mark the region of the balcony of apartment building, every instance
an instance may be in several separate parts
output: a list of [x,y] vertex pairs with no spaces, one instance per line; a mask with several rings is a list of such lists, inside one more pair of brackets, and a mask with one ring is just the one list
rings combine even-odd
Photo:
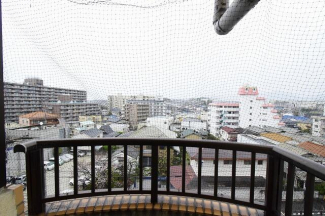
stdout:
[[[140,139],[104,138],[106,139],[51,140],[35,141],[14,146],[14,151],[24,153],[26,158],[28,209],[29,215],[49,215],[96,214],[131,215],[136,211],[141,215],[165,215],[164,211],[194,214],[215,215],[280,215],[284,213],[289,216],[295,211],[293,203],[296,195],[295,186],[295,174],[302,171],[306,173],[303,208],[303,215],[312,215],[315,192],[315,181],[325,178],[325,167],[292,153],[277,147],[215,141],[204,141],[176,139]],[[72,148],[73,159],[63,166],[59,165],[59,148]],[[54,151],[54,170],[44,170],[44,152],[50,149]],[[196,165],[193,172],[187,153],[192,151],[197,152],[195,157]],[[172,161],[174,147],[180,149],[178,156],[180,160],[177,165]],[[144,163],[144,157],[148,156],[144,149],[151,149],[151,163],[148,170],[148,164]],[[86,156],[78,157],[78,151],[87,148]],[[105,146],[106,151],[98,151],[98,146]],[[132,162],[136,165],[137,169],[131,169]],[[209,164],[207,157],[213,159],[213,163]],[[114,152],[118,146],[118,159]],[[207,169],[211,169],[211,173],[207,176]],[[119,163],[119,172],[115,171]],[[241,161],[244,154],[245,160]]]

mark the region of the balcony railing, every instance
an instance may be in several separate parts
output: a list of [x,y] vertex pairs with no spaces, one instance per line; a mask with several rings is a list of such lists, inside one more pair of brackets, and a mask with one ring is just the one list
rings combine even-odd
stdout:
[[[294,194],[295,169],[304,170],[307,174],[305,186],[304,215],[312,215],[313,210],[314,190],[315,178],[325,180],[325,167],[321,165],[277,147],[214,141],[203,141],[176,139],[143,139],[111,138],[109,139],[92,139],[78,140],[74,139],[35,141],[25,144],[19,144],[14,147],[14,152],[24,152],[26,156],[26,166],[28,198],[28,210],[30,215],[37,215],[44,212],[46,203],[56,201],[85,197],[124,194],[151,194],[151,203],[156,203],[159,195],[171,195],[186,196],[223,201],[262,210],[268,215],[281,215],[284,170],[288,168],[286,190],[285,215],[292,215],[293,210],[292,206]],[[73,190],[69,193],[64,194],[60,193],[60,186],[59,149],[64,147],[73,147]],[[78,149],[85,149],[86,145],[90,152],[90,181],[88,190],[82,191],[78,188],[78,172],[81,172],[78,168]],[[98,190],[96,183],[97,164],[96,155],[96,146],[107,146],[104,160],[107,164],[107,188]],[[249,183],[248,188],[249,199],[245,200],[237,198],[238,189],[237,182],[244,170],[237,166],[244,152],[250,155],[249,162],[245,161],[249,166],[245,169],[248,174]],[[48,196],[46,177],[44,169],[44,150],[54,148],[54,191],[53,196]],[[138,187],[130,189],[128,184],[130,177],[128,167],[128,148],[135,148],[139,150],[138,161],[139,166],[138,179]],[[122,146],[123,151],[118,158],[119,162],[123,164],[122,175],[123,183],[118,191],[113,189],[111,183],[113,178],[112,173],[114,167],[112,161],[113,157],[112,151],[115,146]],[[195,190],[188,190],[186,176],[188,163],[187,150],[197,149],[196,159],[197,163],[197,181]],[[256,202],[256,188],[262,185],[257,186],[256,179],[258,175],[261,155],[266,159],[265,180],[265,198],[263,202]],[[214,155],[213,171],[209,174],[213,177],[213,188],[210,194],[203,191],[202,183],[205,172],[206,153]],[[220,184],[221,169],[219,168],[224,164],[230,165],[229,174],[229,196],[221,195],[219,190],[223,190],[224,185]],[[144,187],[144,179],[148,179],[148,176],[144,176],[144,155],[147,149],[151,149],[151,162],[150,187]],[[171,171],[172,164],[171,155],[175,146],[179,147],[181,159],[179,176],[175,176]],[[166,177],[159,174],[160,153],[161,149],[166,149]],[[171,180],[178,177],[181,181],[180,188],[176,191],[172,186]],[[227,151],[227,162],[220,164],[223,151]],[[165,180],[166,186],[165,190],[158,189],[158,183]]]

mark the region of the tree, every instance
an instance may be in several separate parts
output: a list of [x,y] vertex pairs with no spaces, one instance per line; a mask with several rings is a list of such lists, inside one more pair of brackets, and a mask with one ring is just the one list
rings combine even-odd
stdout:
[[208,140],[220,140],[218,138],[213,135],[209,133],[207,137]]
[[[96,155],[95,179],[95,189],[103,189],[108,188],[109,181],[108,180],[108,166],[106,159],[105,154],[101,155]],[[111,181],[110,183],[112,188],[124,188],[124,163],[121,163],[117,166],[111,166]],[[139,177],[139,165],[137,160],[127,160],[127,174],[128,172],[127,185],[129,190],[135,182],[138,175]],[[86,160],[85,161],[86,157],[84,160],[79,160],[78,167],[78,172],[79,176],[78,178],[82,177],[86,180],[91,180],[91,162]],[[85,185],[85,181],[83,181],[83,186],[82,186],[84,190],[88,190],[91,188],[91,184]]]
[[325,182],[323,182],[321,183],[316,185],[315,188],[316,191],[319,191],[320,196],[321,195],[325,195]]

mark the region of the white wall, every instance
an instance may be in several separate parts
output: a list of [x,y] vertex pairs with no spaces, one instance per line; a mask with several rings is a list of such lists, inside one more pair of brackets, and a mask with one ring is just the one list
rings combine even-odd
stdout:
[[239,115],[240,113],[239,122],[239,126],[243,128],[246,128],[250,126],[264,127],[267,126],[275,127],[279,127],[279,125],[280,119],[275,119],[274,116],[278,116],[278,114],[277,113],[273,113],[274,107],[271,106],[267,107],[263,107],[263,105],[267,103],[265,100],[259,100],[257,99],[258,95],[240,95],[240,108]]
[[128,132],[129,130],[129,124],[118,124],[114,123],[109,125],[112,129],[114,132]]
[[[244,160],[237,160],[236,163],[236,176],[250,176],[251,165],[246,165],[244,164]],[[202,176],[214,176],[214,170],[215,164],[214,166],[213,160],[203,160],[202,169]],[[218,165],[218,175],[221,176],[232,176],[232,164],[226,165],[225,165],[223,160],[219,160]],[[261,176],[265,178],[266,178],[266,174],[267,162],[266,160],[263,160],[263,164],[261,165],[258,164],[258,160],[256,160],[255,167],[255,176]],[[198,175],[198,164],[196,160],[191,160],[191,162],[190,163],[196,175]]]
[[181,130],[193,129],[194,130],[207,130],[207,122],[205,121],[184,121],[184,119],[181,123]]
[[170,125],[173,123],[174,119],[173,117],[167,117],[160,116],[156,117],[148,117],[146,121],[146,125],[149,126],[155,126],[159,128],[165,129],[169,129]]

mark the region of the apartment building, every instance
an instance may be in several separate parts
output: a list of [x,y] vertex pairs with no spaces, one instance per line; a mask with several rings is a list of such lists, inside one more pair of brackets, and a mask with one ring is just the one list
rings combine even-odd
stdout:
[[149,105],[147,104],[128,103],[125,107],[125,117],[127,121],[128,119],[131,128],[136,129],[139,122],[146,121],[146,120],[149,116]]
[[232,128],[237,128],[239,124],[239,103],[237,102],[220,102],[216,103],[210,103],[208,107],[209,113],[209,120],[208,120],[210,132],[212,134],[215,136],[219,136],[220,130],[222,127],[226,126]]
[[71,95],[59,95],[58,98],[59,100],[56,102],[51,102],[45,103],[46,110],[54,114],[58,115],[66,121],[79,121],[79,116],[99,116],[101,115],[101,111],[98,104],[93,103],[89,103],[85,101],[81,102],[77,102],[73,101],[73,96]]
[[239,96],[239,127],[245,128],[253,126],[264,127],[270,126],[273,127],[279,127],[280,117],[275,108],[273,104],[267,102],[264,97],[260,97],[257,87],[245,86],[240,88],[238,92]]
[[136,99],[132,99],[127,101],[128,104],[144,104],[149,106],[149,117],[160,116],[166,116],[166,104],[165,104],[163,99],[156,98],[158,99],[142,100]]
[[325,116],[313,116],[311,117],[312,119],[312,136],[316,136],[320,137],[325,135]]
[[157,99],[153,96],[137,95],[126,95],[118,94],[116,95],[109,95],[108,98],[108,110],[111,111],[115,108],[118,108],[121,112],[121,114],[124,118],[125,114],[125,106],[128,102],[129,100],[144,101],[150,100],[154,100]]
[[86,91],[49,87],[43,85],[43,80],[34,78],[30,79],[25,79],[23,84],[16,83],[4,82],[4,98],[5,116],[5,120],[7,123],[12,122],[19,122],[19,116],[25,114],[38,111],[42,111],[45,103],[58,100],[58,95],[67,94],[71,95],[74,101],[86,101],[87,97]]

